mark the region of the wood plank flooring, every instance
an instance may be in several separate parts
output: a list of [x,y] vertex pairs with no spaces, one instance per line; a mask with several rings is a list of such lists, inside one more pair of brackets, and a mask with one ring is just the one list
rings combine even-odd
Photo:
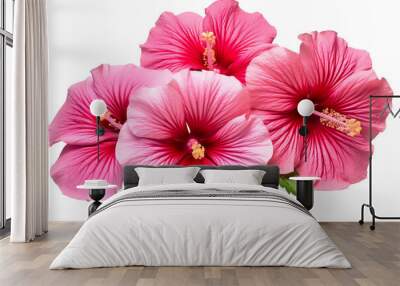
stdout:
[[400,222],[379,222],[376,231],[372,232],[368,229],[368,225],[360,226],[356,223],[322,223],[323,227],[350,261],[354,268],[348,270],[334,269],[311,269],[276,267],[134,267],[91,269],[85,270],[48,270],[49,264],[68,242],[80,227],[80,223],[51,223],[49,234],[29,244],[10,244],[7,238],[0,241],[0,286],[7,286],[42,286],[51,285],[60,286],[91,285],[174,286],[188,285],[199,286],[214,286],[218,285],[235,286],[294,285],[343,285],[350,286],[355,285],[368,286],[372,285],[383,286],[400,286]]

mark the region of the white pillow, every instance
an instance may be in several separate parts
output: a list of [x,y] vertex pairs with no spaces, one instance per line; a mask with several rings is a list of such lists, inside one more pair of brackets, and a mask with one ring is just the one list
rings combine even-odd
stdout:
[[227,183],[240,184],[257,185],[261,185],[264,176],[266,172],[261,170],[225,170],[211,169],[207,169],[200,172],[204,178],[206,184],[211,183]]
[[137,167],[135,170],[139,177],[138,186],[155,185],[174,184],[195,183],[193,179],[195,178],[200,169],[199,167],[182,167],[160,168],[156,168]]

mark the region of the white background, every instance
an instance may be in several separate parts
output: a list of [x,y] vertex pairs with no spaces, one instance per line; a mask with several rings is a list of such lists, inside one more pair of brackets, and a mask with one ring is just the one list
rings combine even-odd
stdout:
[[[87,77],[91,69],[102,63],[114,64],[139,63],[140,55],[139,44],[144,43],[150,29],[163,11],[178,13],[191,10],[203,15],[203,9],[213,1],[161,0],[148,0],[144,1],[128,0],[48,0],[50,66],[49,123],[66,98],[66,91],[70,85]],[[300,1],[286,0],[241,0],[240,5],[245,11],[260,11],[277,29],[278,33],[275,43],[297,51],[299,46],[297,35],[304,32],[329,29],[337,31],[353,47],[366,49],[370,52],[375,70],[379,76],[385,76],[396,93],[400,91],[400,38],[399,34],[400,22],[398,15],[400,5],[398,1],[354,0],[350,1],[338,0],[304,0]],[[379,215],[400,215],[400,199],[398,163],[400,158],[400,150],[396,142],[400,137],[400,118],[390,120],[388,130],[375,140],[376,156],[374,163],[374,201]],[[368,199],[368,181],[366,180],[341,191],[316,192],[315,206],[312,212],[320,221],[354,221],[359,219],[360,205]],[[84,220],[87,215],[87,202],[74,200],[62,195],[55,184],[50,180],[49,210],[50,220]],[[60,145],[50,148],[50,166],[56,160],[62,146]]]

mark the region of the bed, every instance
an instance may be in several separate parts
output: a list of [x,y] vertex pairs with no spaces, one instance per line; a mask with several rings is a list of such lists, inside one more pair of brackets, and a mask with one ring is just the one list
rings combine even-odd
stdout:
[[153,266],[276,266],[350,268],[350,263],[327,235],[316,220],[300,203],[283,191],[278,189],[279,177],[279,169],[275,166],[220,166],[216,167],[200,166],[202,170],[208,169],[241,170],[256,169],[266,171],[260,185],[230,184],[205,184],[200,172],[195,178],[196,183],[143,186],[138,186],[139,178],[134,166],[125,166],[124,171],[124,189],[105,201],[100,207],[84,224],[72,240],[50,265],[50,269],[109,267],[136,265]]

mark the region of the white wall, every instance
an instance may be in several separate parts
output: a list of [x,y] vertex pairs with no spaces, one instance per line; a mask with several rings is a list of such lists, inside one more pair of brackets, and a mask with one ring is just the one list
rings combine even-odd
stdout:
[[[67,88],[72,84],[86,78],[92,68],[103,63],[116,64],[139,63],[140,53],[139,45],[145,41],[149,31],[161,13],[166,10],[178,13],[185,11],[193,11],[203,14],[203,9],[213,1],[207,0],[197,1],[179,0],[148,0],[144,1],[128,0],[48,0],[50,63],[50,81],[49,120],[51,120],[65,100]],[[318,0],[295,1],[291,0],[241,0],[240,5],[245,10],[262,12],[269,22],[277,28],[278,34],[275,42],[294,50],[298,50],[299,42],[296,38],[298,34],[315,30],[334,29],[353,46],[370,51],[376,73],[387,78],[395,92],[400,92],[400,37],[397,32],[400,25],[398,14],[400,7],[399,1],[355,0],[351,1],[335,0],[324,1]],[[394,150],[400,137],[400,118],[389,123],[388,131],[380,135],[376,142],[376,157],[374,165],[375,191],[374,199],[379,215],[400,215],[400,176],[396,175],[400,158],[400,150]],[[368,182],[364,181],[343,191],[317,192],[313,214],[321,221],[353,221],[359,219],[359,206],[368,199]],[[50,180],[50,220],[83,220],[86,216],[88,203],[71,199],[63,196],[54,183]],[[57,146],[50,149],[50,164],[54,163],[62,147]]]

